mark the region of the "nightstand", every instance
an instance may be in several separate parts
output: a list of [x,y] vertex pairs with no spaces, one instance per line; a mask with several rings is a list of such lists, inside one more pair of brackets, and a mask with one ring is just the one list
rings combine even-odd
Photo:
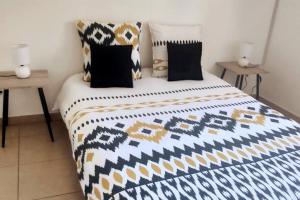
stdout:
[[243,84],[243,80],[246,75],[256,75],[256,99],[259,100],[259,91],[261,80],[261,74],[263,74],[268,73],[268,72],[260,68],[259,69],[259,65],[253,65],[249,67],[240,67],[237,62],[217,62],[216,65],[223,68],[223,73],[222,71],[221,79],[223,79],[227,70],[232,72],[236,74],[237,76],[236,82],[235,83],[235,87],[237,87],[240,89],[242,89]]
[[20,79],[16,77],[14,72],[12,71],[4,71],[0,72],[0,88],[3,89],[3,107],[2,130],[2,146],[4,149],[5,145],[6,132],[6,128],[8,125],[8,121],[9,99],[9,91],[10,89],[19,88],[25,88],[30,87],[37,88],[38,90],[39,95],[44,114],[45,119],[47,124],[49,134],[52,142],[54,142],[54,139],[51,127],[51,120],[48,109],[45,96],[44,95],[43,87],[48,83],[48,71],[46,70],[32,70],[31,75],[29,78],[25,79]]

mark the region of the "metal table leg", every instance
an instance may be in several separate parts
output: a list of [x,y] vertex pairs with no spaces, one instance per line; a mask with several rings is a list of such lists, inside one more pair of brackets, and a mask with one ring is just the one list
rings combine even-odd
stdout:
[[235,87],[238,87],[239,82],[240,78],[240,75],[237,75],[236,84],[235,82]]
[[242,90],[243,83],[244,75],[241,75],[240,86],[239,84],[239,89]]
[[257,74],[256,79],[256,99],[259,100],[259,96],[260,82],[260,76],[261,75]]
[[8,125],[8,115],[9,99],[9,90],[7,89],[4,90],[3,99],[3,110],[2,127],[2,145],[3,149],[5,147],[6,133],[6,129]]
[[48,109],[46,101],[43,90],[43,88],[38,88],[38,90],[42,106],[44,114],[48,129],[49,134],[52,142],[54,142],[54,139],[51,126],[51,119]]
[[226,71],[226,69],[224,69],[221,75],[221,79],[223,79],[225,75]]

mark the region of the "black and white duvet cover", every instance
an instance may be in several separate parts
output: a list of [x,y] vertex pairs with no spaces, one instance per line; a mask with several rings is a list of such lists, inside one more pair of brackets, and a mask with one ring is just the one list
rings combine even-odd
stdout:
[[115,88],[105,89],[90,89],[88,84],[81,81],[82,75],[74,75],[66,81],[57,101],[62,115],[69,130],[73,153],[77,166],[78,175],[85,198],[90,200],[107,199],[201,199],[205,200],[214,199],[288,199],[300,199],[300,125],[295,122],[210,74],[204,73],[205,81],[183,81],[170,83],[163,79],[146,77],[141,80],[136,81],[134,89]]

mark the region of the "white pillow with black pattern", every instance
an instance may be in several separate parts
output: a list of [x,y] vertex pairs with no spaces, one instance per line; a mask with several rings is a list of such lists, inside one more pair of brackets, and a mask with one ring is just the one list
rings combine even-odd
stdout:
[[151,23],[150,25],[149,23],[152,41],[153,59],[153,77],[167,77],[168,73],[168,61],[167,44],[168,42],[180,44],[188,44],[192,43],[201,42],[201,33],[202,25],[167,25],[157,24]]
[[141,30],[142,23],[138,22],[128,22],[117,24],[109,23],[105,23],[94,21],[80,20],[76,22],[76,26],[82,43],[82,48],[84,60],[84,75],[83,80],[89,82],[91,79],[91,53],[90,44],[93,43],[106,46],[119,45],[131,45],[133,46],[131,58],[133,62],[132,71],[132,76],[134,80],[141,79],[142,77],[140,61],[139,45],[139,41]]

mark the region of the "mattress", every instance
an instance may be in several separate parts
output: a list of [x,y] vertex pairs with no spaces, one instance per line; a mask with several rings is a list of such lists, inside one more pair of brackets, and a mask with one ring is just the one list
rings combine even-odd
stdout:
[[300,199],[300,128],[299,124],[228,84],[210,73],[204,72],[204,81],[186,81],[168,82],[164,79],[152,78],[148,70],[143,70],[144,78],[140,80],[134,81],[134,88],[117,88],[95,89],[90,88],[88,84],[82,81],[82,74],[73,75],[65,82],[57,99],[57,104],[68,129],[74,158],[77,166],[77,172],[85,198],[90,200],[107,199],[213,199]]

